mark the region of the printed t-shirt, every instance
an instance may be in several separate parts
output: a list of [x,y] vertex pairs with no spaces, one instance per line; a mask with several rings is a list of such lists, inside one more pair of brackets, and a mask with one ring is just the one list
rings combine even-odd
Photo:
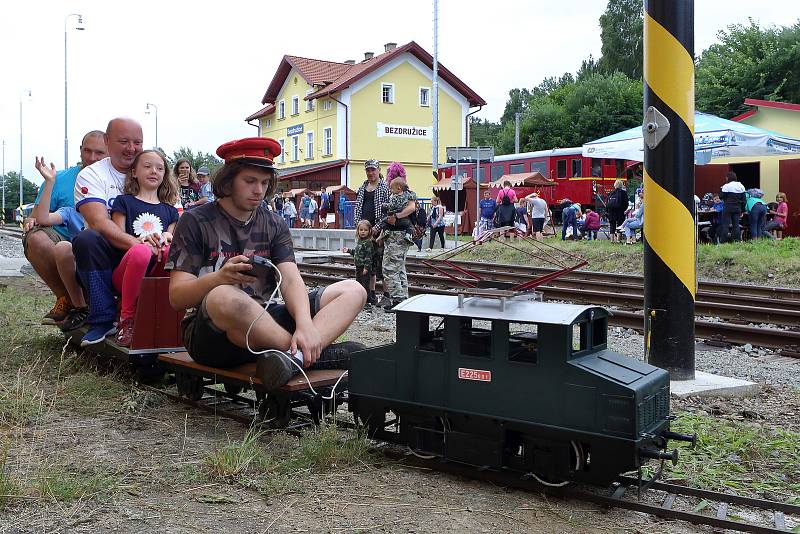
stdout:
[[185,186],[181,185],[179,187],[179,195],[182,206],[186,209],[191,208],[187,205],[190,203],[198,200],[198,193],[196,189],[190,185]]
[[125,194],[117,197],[111,212],[117,212],[125,215],[125,233],[141,238],[152,233],[161,233],[168,230],[169,225],[178,220],[178,212],[175,207],[164,203],[155,204],[143,201],[132,195]]
[[[207,203],[184,213],[177,224],[165,269],[183,271],[199,277],[219,270],[228,258],[243,255],[250,257],[257,255],[268,259],[275,265],[288,261],[295,262],[291,235],[287,226],[280,216],[261,205],[254,213],[252,220],[246,223],[232,217],[217,203]],[[251,284],[242,285],[242,289],[262,305],[277,286],[274,270],[270,269],[266,279],[257,279]]]
[[125,178],[125,174],[115,169],[111,162],[111,158],[107,157],[81,170],[76,179],[74,189],[74,196],[75,208],[79,209],[83,204],[90,202],[102,202],[110,211],[116,197],[122,194]]
[[479,204],[480,210],[480,214],[481,218],[489,220],[493,218],[496,207],[496,201],[490,198],[488,199],[482,199]]

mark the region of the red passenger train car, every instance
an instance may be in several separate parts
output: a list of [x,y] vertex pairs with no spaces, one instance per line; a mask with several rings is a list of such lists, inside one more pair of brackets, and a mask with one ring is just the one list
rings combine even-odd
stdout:
[[[520,173],[537,172],[555,181],[557,185],[550,203],[554,205],[567,198],[582,205],[595,207],[596,195],[600,195],[604,200],[618,178],[626,180],[626,173],[633,174],[626,164],[626,160],[589,158],[583,157],[581,147],[575,147],[496,156],[493,162],[481,164],[480,182],[484,184],[498,179],[503,175]],[[439,167],[440,179],[450,177],[455,174],[456,165],[448,163]],[[476,177],[476,164],[459,164],[459,171],[472,178]],[[631,176],[629,187],[639,187],[641,178]],[[637,179],[639,183],[634,184]]]

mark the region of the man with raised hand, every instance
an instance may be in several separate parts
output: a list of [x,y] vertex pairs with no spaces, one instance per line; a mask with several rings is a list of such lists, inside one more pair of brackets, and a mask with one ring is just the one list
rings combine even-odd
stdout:
[[[267,390],[275,390],[287,382],[299,368],[348,368],[351,352],[365,348],[363,344],[351,342],[332,343],[347,329],[367,300],[365,290],[354,280],[342,281],[308,292],[295,262],[291,234],[278,213],[271,211],[262,200],[272,198],[277,186],[277,175],[272,160],[281,153],[279,142],[268,138],[247,138],[223,144],[216,152],[226,163],[213,176],[213,191],[217,200],[184,213],[177,224],[165,269],[171,270],[169,296],[175,310],[189,310],[182,325],[184,346],[197,363],[214,367],[228,368],[255,361],[257,375]],[[279,289],[283,299],[283,305],[273,300]]]
[[141,125],[137,121],[127,118],[115,118],[108,123],[105,137],[109,156],[82,170],[77,177],[74,190],[75,206],[85,220],[87,228],[72,241],[78,277],[88,294],[89,314],[86,321],[90,328],[81,340],[81,347],[102,342],[106,336],[115,333],[116,306],[112,281],[112,272],[129,248],[142,241],[124,231],[110,219],[110,211],[116,197],[123,193],[125,178],[137,154],[143,150],[143,138]]
[[[55,295],[57,300],[54,306],[42,319],[42,324],[60,325],[75,309],[57,269],[55,254],[55,245],[62,241],[69,241],[71,235],[65,223],[54,226],[38,226],[34,217],[29,217],[24,224],[23,250],[26,257],[33,268]],[[55,212],[64,207],[74,207],[74,187],[77,176],[81,170],[106,157],[107,153],[104,131],[94,130],[84,135],[80,148],[80,164],[58,172],[51,192],[49,212]],[[38,204],[45,185],[40,188],[35,204]]]

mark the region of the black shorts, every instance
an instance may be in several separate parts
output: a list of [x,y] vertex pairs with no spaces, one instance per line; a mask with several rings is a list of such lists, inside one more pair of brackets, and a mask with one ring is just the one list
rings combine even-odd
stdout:
[[532,218],[532,224],[533,228],[532,231],[535,232],[542,232],[544,226],[545,218]]
[[[196,312],[186,316],[182,322],[183,341],[189,355],[199,364],[220,368],[229,368],[255,361],[256,355],[252,354],[246,347],[240,347],[229,340],[225,332],[221,330],[213,323],[206,310],[206,302],[204,298]],[[284,304],[272,304],[267,308],[267,312],[275,321],[279,325],[288,332],[293,333],[296,326],[293,318]],[[325,287],[314,290],[308,293],[311,318],[320,310],[321,297]]]

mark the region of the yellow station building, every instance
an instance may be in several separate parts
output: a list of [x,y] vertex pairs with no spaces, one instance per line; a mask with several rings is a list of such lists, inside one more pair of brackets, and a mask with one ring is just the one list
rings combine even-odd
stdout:
[[[369,159],[379,159],[384,171],[389,162],[399,161],[406,167],[410,187],[421,197],[430,196],[433,179],[432,56],[414,41],[398,47],[395,43],[384,44],[384,52],[378,55],[367,51],[362,61],[333,62],[287,55],[283,58],[262,99],[263,108],[245,119],[249,122],[258,120],[259,135],[276,139],[284,146],[283,156],[277,162],[281,178],[281,189],[286,190],[306,187],[313,190],[332,185],[345,185],[355,190],[365,181],[364,162]],[[438,161],[445,161],[447,146],[464,145],[467,141],[466,120],[471,108],[486,105],[485,101],[439,62],[439,101]]]

